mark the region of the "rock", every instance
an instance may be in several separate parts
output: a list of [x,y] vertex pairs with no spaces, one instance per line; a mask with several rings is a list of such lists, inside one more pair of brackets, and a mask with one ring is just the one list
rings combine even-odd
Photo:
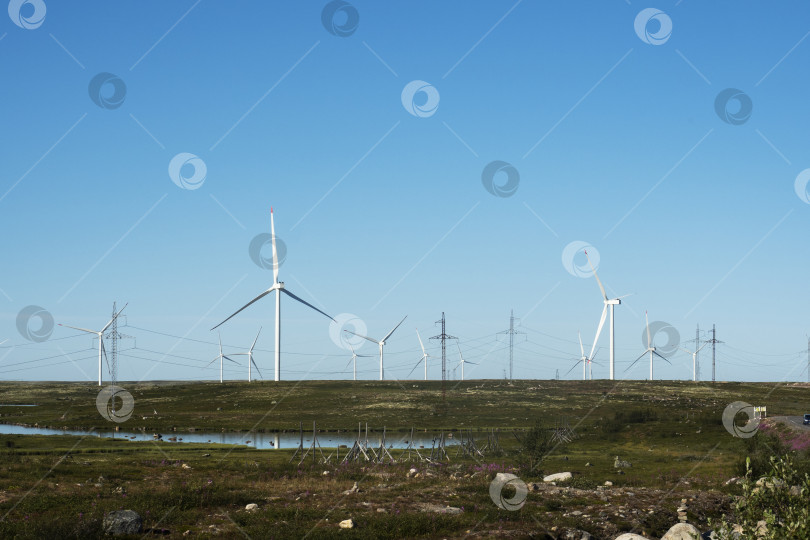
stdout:
[[417,506],[424,512],[430,512],[448,514],[460,514],[464,512],[461,508],[446,506],[430,503],[422,503]]
[[326,470],[324,472],[323,470],[322,476],[328,476],[330,475],[330,471]]
[[377,508],[376,511],[378,513],[385,513],[388,511],[384,508]]
[[789,491],[791,496],[797,497],[801,495],[801,488],[798,486],[791,486]]
[[493,482],[497,482],[503,484],[507,483],[508,482],[514,478],[514,475],[499,472],[495,476],[493,480]]
[[739,483],[739,478],[737,477],[732,477],[723,484],[726,485],[727,485]]
[[246,505],[245,510],[249,511],[253,511],[258,510],[258,505],[255,503],[250,503]]
[[112,511],[106,515],[103,520],[103,528],[106,534],[116,535],[131,534],[140,534],[142,531],[142,519],[139,514],[131,510]]
[[613,484],[610,480],[604,482],[604,486],[608,487],[612,487],[613,485]]
[[566,531],[563,535],[559,537],[562,540],[591,540],[592,536],[588,532],[577,529],[572,529]]
[[785,486],[785,482],[779,478],[775,477],[771,478],[765,477],[759,478],[756,483],[756,486],[764,486],[769,489],[776,487],[780,488]]
[[184,536],[188,536],[191,535],[191,531],[190,530],[186,530],[182,535]]
[[543,480],[545,482],[549,482],[564,481],[569,480],[573,477],[571,472],[563,472],[549,475],[544,477]]
[[338,523],[340,528],[348,529],[355,528],[356,524],[353,519],[349,518]]
[[671,527],[664,535],[661,540],[693,540],[701,538],[701,532],[694,526],[688,523],[678,523]]
[[633,467],[631,463],[626,461],[620,460],[619,456],[615,456],[614,467],[614,468],[619,469],[628,468]]
[[357,482],[354,482],[354,484],[352,488],[343,492],[343,495],[348,495],[359,492],[360,490]]
[[649,540],[647,537],[632,533],[625,533],[618,536],[614,539],[616,540]]
[[410,478],[413,477],[418,474],[418,473],[417,469],[413,468],[411,468],[406,475],[406,478]]
[[587,467],[592,467],[593,465],[589,462],[588,462],[584,465]]
[[183,470],[184,469],[191,469],[191,468],[188,464],[184,463],[182,465]]

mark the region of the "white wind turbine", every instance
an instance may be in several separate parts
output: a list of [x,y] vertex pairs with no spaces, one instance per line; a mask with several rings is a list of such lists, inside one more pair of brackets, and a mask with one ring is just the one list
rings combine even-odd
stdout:
[[461,368],[461,380],[464,381],[464,364],[479,365],[476,363],[470,362],[463,359],[463,356],[460,347],[457,342],[457,345],[460,358],[459,364],[456,366],[456,370],[460,364]]
[[285,294],[336,322],[332,317],[314,306],[295,295],[285,288],[284,283],[278,280],[278,262],[274,228],[273,211],[271,206],[271,232],[272,248],[273,270],[273,285],[210,330],[215,329],[223,324],[248,307],[270,293],[276,291],[275,316],[275,382],[280,380],[281,363],[280,358],[281,324],[281,292]]
[[68,326],[70,325],[58,324],[61,326],[77,330],[96,335],[99,341],[98,373],[98,385],[102,386],[102,357],[106,358],[106,352],[103,341],[103,334],[108,329],[123,310],[127,307],[128,303],[123,306],[102,329],[101,331],[95,331],[78,327]]
[[227,359],[236,364],[238,363],[226,355],[223,354],[221,339],[221,335],[219,335],[219,355],[217,356],[210,362],[205,367],[209,366],[213,363],[218,360],[220,361],[220,382],[223,383],[223,359]]
[[351,344],[348,344],[352,352],[352,356],[349,362],[346,367],[353,362],[354,363],[353,372],[354,381],[357,381],[356,377],[357,373],[356,368],[356,359],[359,357],[365,358],[368,357],[372,357],[369,355],[358,355]]
[[595,354],[593,351],[590,353],[594,356],[586,356],[584,352],[584,348],[581,337],[581,334],[578,333],[579,337],[579,342],[581,350],[581,357],[569,370],[566,375],[569,373],[581,363],[583,364],[583,380],[587,380],[587,374],[590,367],[590,377],[592,381],[592,365]]
[[696,382],[696,359],[697,355],[704,347],[711,342],[706,341],[702,345],[694,351],[690,351],[680,346],[679,349],[692,355],[693,365],[693,382]]
[[261,326],[256,337],[248,352],[233,353],[233,356],[248,356],[248,382],[252,382],[252,371],[251,366],[255,367],[260,376],[263,378],[263,376],[260,371],[253,358],[253,350],[255,346],[261,331]]
[[354,332],[348,330],[344,330],[344,331],[367,340],[374,343],[378,344],[379,348],[380,358],[380,381],[384,380],[384,375],[383,352],[384,346],[386,341],[402,323],[407,318],[407,314],[382,340],[378,341],[367,336],[361,335]]
[[416,332],[423,354],[421,358],[414,367],[408,375],[410,378],[410,374],[418,367],[420,363],[424,362],[424,380],[427,381],[427,358],[431,357],[426,351],[423,344],[417,328]]
[[584,252],[596,279],[603,297],[604,306],[595,338],[589,358],[593,358],[594,350],[596,346],[607,315],[608,307],[610,308],[610,332],[609,355],[609,376],[612,381],[615,377],[615,334],[614,311],[615,306],[621,304],[621,299],[630,295],[626,295],[612,299],[608,298],[604,287],[599,278],[595,268],[594,268],[586,251]]
[[624,371],[627,371],[631,369],[635,363],[649,353],[650,357],[650,381],[653,381],[653,361],[655,355],[662,359],[671,364],[671,362],[659,353],[657,352],[652,340],[650,333],[648,317],[646,310],[645,312],[647,340],[647,349]]

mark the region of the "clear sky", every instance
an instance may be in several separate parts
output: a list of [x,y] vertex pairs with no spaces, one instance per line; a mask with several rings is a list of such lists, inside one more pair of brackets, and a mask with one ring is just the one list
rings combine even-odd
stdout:
[[[3,379],[95,380],[94,338],[47,322],[100,329],[109,319],[113,301],[128,303],[119,379],[218,378],[216,333],[208,330],[272,284],[272,271],[255,264],[270,252],[250,253],[251,240],[269,231],[270,206],[275,210],[276,232],[287,248],[279,273],[289,290],[342,321],[379,339],[405,315],[409,316],[386,345],[386,375],[403,379],[421,357],[415,327],[428,347],[430,378],[440,378],[435,321],[446,311],[448,333],[457,337],[467,360],[466,377],[501,378],[509,365],[505,338],[511,309],[520,319],[515,344],[515,378],[564,377],[579,356],[578,330],[589,352],[603,304],[579,246],[588,244],[610,297],[632,293],[616,308],[617,376],[647,378],[647,359],[624,371],[643,352],[644,312],[679,331],[684,348],[694,348],[695,328],[716,326],[718,380],[806,380],[810,206],[801,171],[810,168],[809,7],[806,2],[663,1],[652,5],[631,0],[483,2],[335,2],[95,1],[13,0],[0,23],[1,244],[0,375]],[[330,320],[287,297],[283,298],[282,378],[347,378],[350,354],[330,337]],[[221,327],[226,353],[246,350],[262,325],[255,359],[265,377],[272,378],[273,299],[270,295]],[[656,378],[690,379],[692,357],[679,351],[656,364]],[[599,339],[594,377],[607,377],[607,327]],[[377,358],[358,359],[359,377],[376,378]],[[700,354],[702,379],[712,377],[708,347]],[[244,378],[247,368],[232,366],[225,377]],[[27,306],[40,306],[46,313],[26,319]],[[357,352],[376,356],[376,346],[367,342]],[[458,364],[458,349],[452,343],[447,362]],[[655,344],[665,345],[670,334],[658,333]]]

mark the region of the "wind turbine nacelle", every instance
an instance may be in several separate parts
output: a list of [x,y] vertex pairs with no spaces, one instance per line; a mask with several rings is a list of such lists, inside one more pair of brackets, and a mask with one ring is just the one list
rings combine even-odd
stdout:
[[606,301],[606,304],[611,305],[619,305],[621,304],[621,300],[617,298],[618,299],[613,299]]

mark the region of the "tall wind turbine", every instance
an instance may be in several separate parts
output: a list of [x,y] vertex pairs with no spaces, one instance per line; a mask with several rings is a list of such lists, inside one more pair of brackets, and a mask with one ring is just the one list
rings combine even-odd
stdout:
[[460,347],[457,341],[457,345],[459,353],[460,359],[459,364],[455,367],[461,366],[461,380],[464,381],[464,364],[479,365],[476,363],[470,362],[463,359],[463,356]]
[[597,281],[603,298],[604,306],[597,332],[589,358],[593,358],[593,353],[597,343],[607,315],[608,307],[610,308],[610,319],[609,330],[610,334],[609,353],[609,376],[612,381],[615,377],[615,334],[614,311],[615,306],[621,304],[621,299],[630,295],[626,295],[609,300],[604,287],[599,278],[595,268],[594,269],[586,250],[585,252],[586,257]]
[[285,294],[325,316],[334,322],[336,322],[332,317],[309,303],[300,298],[286,289],[284,283],[278,280],[278,262],[276,244],[276,239],[274,229],[273,210],[271,206],[271,233],[273,268],[273,282],[272,286],[249,302],[220,323],[211,329],[212,330],[217,328],[254,303],[274,291],[276,292],[275,315],[275,382],[280,380],[281,363],[280,358],[281,324],[281,292]]
[[649,326],[648,316],[645,310],[646,329],[647,337],[647,349],[624,371],[627,371],[631,369],[635,363],[649,353],[650,359],[650,381],[653,381],[653,361],[655,355],[662,359],[671,364],[671,362],[659,353],[657,352],[655,347],[652,342]]
[[114,314],[111,320],[99,331],[95,331],[87,329],[60,324],[58,325],[61,326],[77,330],[96,335],[99,341],[98,376],[98,385],[102,386],[102,357],[106,357],[106,352],[103,341],[103,334],[113,323],[116,319],[127,306],[127,302],[118,312]]
[[209,366],[213,363],[218,360],[220,361],[220,382],[223,383],[223,360],[226,359],[236,364],[236,362],[228,356],[223,354],[221,339],[221,334],[219,337],[219,355],[217,356],[210,362],[205,367]]
[[244,356],[248,356],[248,382],[252,382],[252,371],[251,366],[255,367],[260,376],[263,378],[263,376],[260,371],[253,358],[253,350],[255,346],[261,331],[261,326],[256,337],[248,352],[233,353],[233,356],[241,355]]
[[372,357],[369,355],[358,355],[353,348],[353,347],[350,343],[349,346],[352,352],[352,356],[348,363],[347,363],[346,367],[353,362],[354,364],[353,373],[354,377],[354,381],[356,381],[356,374],[357,376],[356,367],[356,359],[359,357]]
[[696,382],[697,378],[696,377],[696,358],[698,353],[707,345],[712,342],[708,341],[702,345],[694,351],[690,351],[680,346],[679,349],[692,355],[693,365],[693,382]]
[[384,380],[383,349],[386,341],[402,323],[407,318],[407,314],[382,340],[378,341],[367,336],[364,336],[348,330],[344,330],[344,331],[367,340],[374,343],[378,344],[379,348],[380,358],[380,381]]
[[427,358],[431,357],[426,351],[417,328],[416,332],[423,354],[421,358],[414,367],[411,371],[411,373],[418,367],[420,363],[424,362],[424,380],[427,381]]

